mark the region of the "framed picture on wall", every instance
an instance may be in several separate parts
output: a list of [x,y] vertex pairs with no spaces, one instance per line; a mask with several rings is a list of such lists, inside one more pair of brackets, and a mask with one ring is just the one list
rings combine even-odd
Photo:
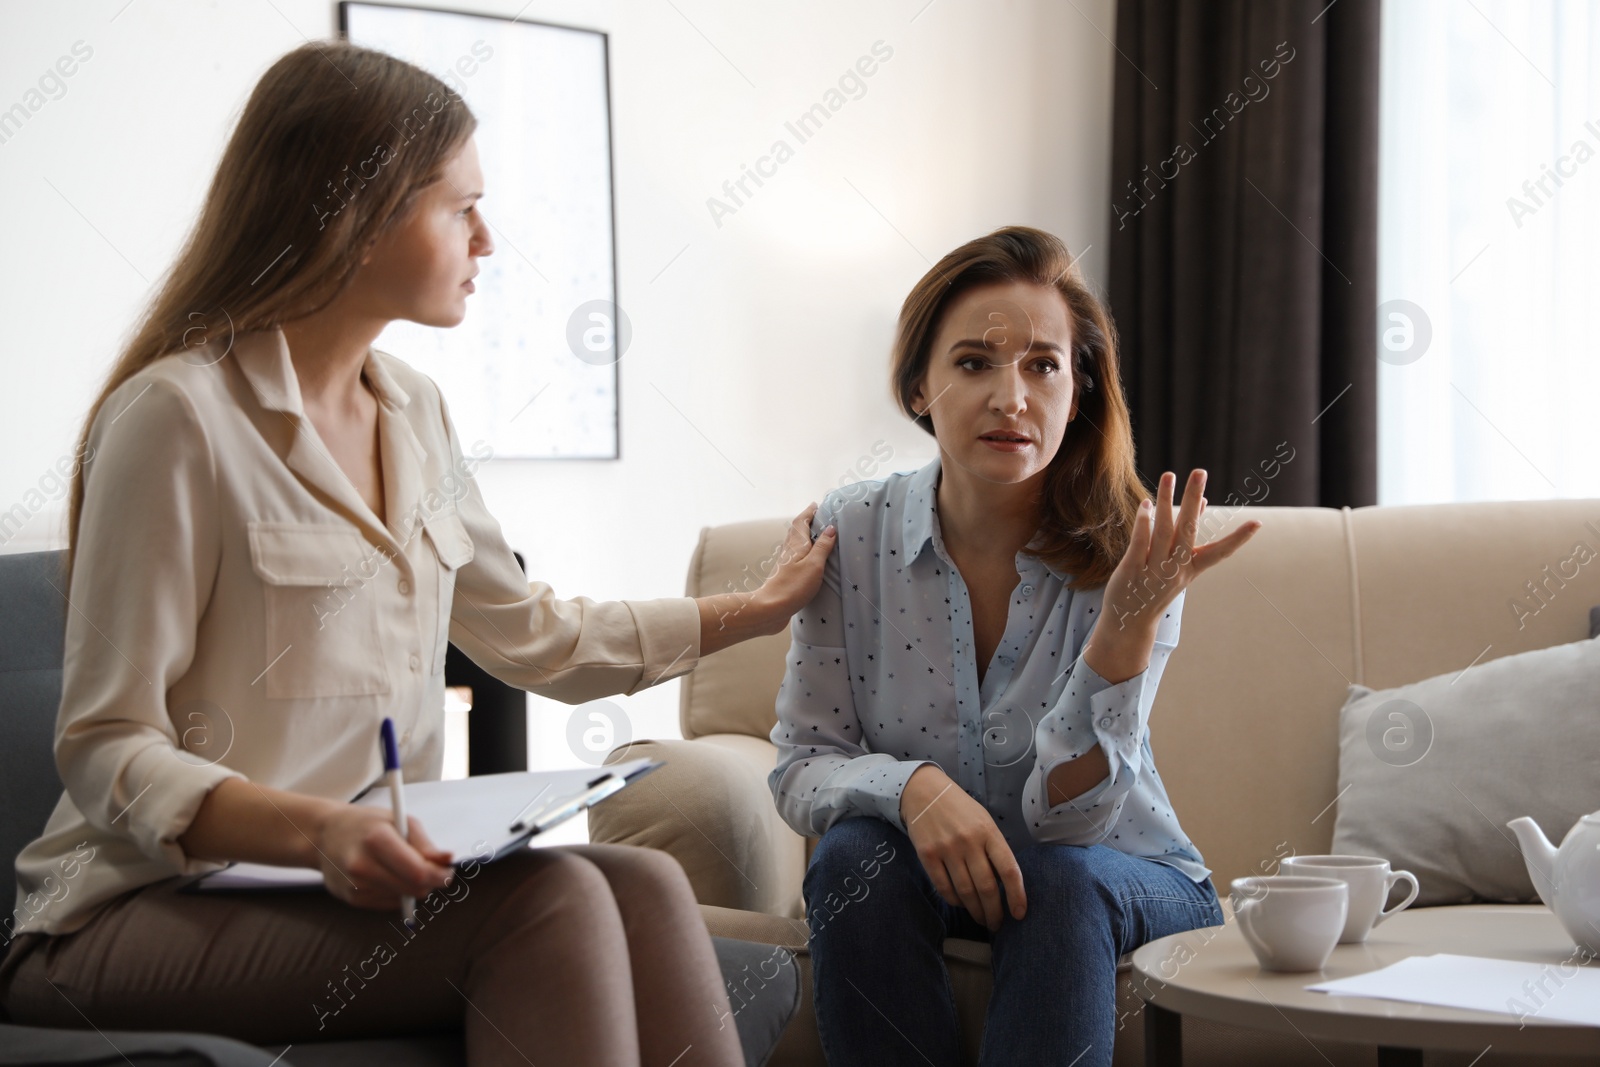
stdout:
[[[493,458],[612,459],[619,457],[618,360],[629,342],[626,320],[617,310],[615,230],[607,36],[604,32],[523,20],[375,3],[341,2],[339,8],[340,31],[352,43],[393,54],[435,74],[463,98],[479,122],[474,137],[485,182],[479,209],[489,226],[495,252],[482,260],[465,321],[447,330],[394,321],[375,344],[429,375],[441,388],[465,450],[480,439],[491,447]],[[415,121],[424,121],[429,111],[423,105]]]

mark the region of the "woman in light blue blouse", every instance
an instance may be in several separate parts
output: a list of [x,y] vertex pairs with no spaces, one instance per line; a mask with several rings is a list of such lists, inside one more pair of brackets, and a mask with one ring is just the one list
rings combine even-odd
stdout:
[[805,878],[817,1024],[830,1065],[927,1062],[942,1067],[960,1062],[956,1011],[941,948],[946,935],[991,941],[994,984],[980,1053],[982,1064],[1111,1064],[1118,957],[1157,937],[1224,921],[1207,866],[1180,826],[1153,762],[1148,718],[1165,662],[1178,641],[1184,591],[1197,575],[1234,553],[1261,525],[1251,521],[1218,541],[1196,546],[1206,473],[1194,470],[1174,515],[1175,476],[1163,474],[1153,501],[1137,475],[1111,320],[1056,237],[1014,226],[970,242],[941,259],[904,301],[894,350],[893,383],[901,408],[939,442],[939,457],[918,471],[833,491],[816,511],[813,534],[834,527],[838,536],[819,595],[797,615],[772,737],[780,752],[770,783],[780,815],[799,833],[820,837]]

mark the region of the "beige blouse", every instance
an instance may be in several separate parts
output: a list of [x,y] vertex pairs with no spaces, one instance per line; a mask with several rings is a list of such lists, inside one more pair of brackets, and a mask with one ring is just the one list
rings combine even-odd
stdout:
[[448,641],[505,682],[572,704],[646,688],[693,669],[700,655],[699,612],[692,597],[608,602],[556,599],[547,584],[527,581],[471,475],[489,451],[481,443],[464,455],[442,397],[432,380],[387,353],[370,349],[362,371],[379,399],[378,426],[387,515],[379,519],[332,458],[306,414],[283,332],[271,330],[161,358],[114,391],[95,420],[66,630],[63,687],[55,740],[56,763],[66,788],[45,829],[17,858],[18,906],[7,934],[78,930],[106,901],[142,884],[221,866],[187,857],[177,843],[208,791],[229,776],[331,799],[348,800],[382,775],[377,726],[385,715],[395,718],[407,779],[438,779],[442,770],[444,666]]

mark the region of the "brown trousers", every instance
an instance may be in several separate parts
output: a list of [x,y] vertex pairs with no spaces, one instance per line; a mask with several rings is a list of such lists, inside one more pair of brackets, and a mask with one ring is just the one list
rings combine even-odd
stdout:
[[336,1040],[463,1029],[470,1065],[640,1065],[644,1067],[738,1067],[744,1060],[714,949],[682,867],[667,854],[640,847],[595,844],[531,849],[458,873],[452,885],[418,902],[418,928],[410,931],[395,914],[353,908],[322,892],[281,892],[241,895],[177,892],[190,878],[168,879],[118,897],[74,934],[21,935],[0,968],[0,1000],[17,1024],[78,1028],[205,1031],[261,1044]]

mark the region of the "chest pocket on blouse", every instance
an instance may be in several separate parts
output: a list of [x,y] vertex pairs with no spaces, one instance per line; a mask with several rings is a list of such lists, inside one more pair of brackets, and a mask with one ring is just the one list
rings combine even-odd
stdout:
[[438,514],[424,520],[424,532],[440,563],[438,570],[438,607],[432,654],[430,658],[430,670],[434,675],[443,672],[447,655],[449,628],[457,570],[474,558],[475,547],[461,519],[454,512]]
[[390,564],[383,550],[370,544],[354,529],[322,524],[251,522],[248,528],[252,567],[263,584],[265,620],[265,664],[270,664],[260,682],[268,698],[313,698],[384,694],[391,688],[379,634],[379,597],[376,582]]

